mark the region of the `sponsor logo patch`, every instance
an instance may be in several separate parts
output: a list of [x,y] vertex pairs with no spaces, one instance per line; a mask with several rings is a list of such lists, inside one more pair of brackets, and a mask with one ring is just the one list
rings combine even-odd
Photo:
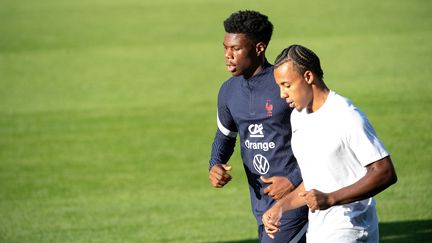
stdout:
[[256,171],[261,174],[266,174],[269,170],[270,166],[268,161],[267,158],[260,154],[258,154],[254,156],[253,160],[253,164]]
[[263,125],[261,124],[251,124],[251,126],[250,124],[248,128],[250,135],[250,137],[264,137],[263,129]]
[[275,148],[275,143],[273,142],[252,142],[248,140],[246,140],[244,144],[249,149],[256,150],[260,150],[267,151]]

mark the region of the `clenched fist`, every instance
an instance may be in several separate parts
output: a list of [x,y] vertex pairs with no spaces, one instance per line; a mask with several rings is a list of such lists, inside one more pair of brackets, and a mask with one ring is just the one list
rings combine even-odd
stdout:
[[232,178],[230,174],[227,173],[232,169],[232,167],[224,164],[215,164],[211,169],[209,173],[209,180],[212,186],[217,187],[215,188],[220,188],[226,185]]

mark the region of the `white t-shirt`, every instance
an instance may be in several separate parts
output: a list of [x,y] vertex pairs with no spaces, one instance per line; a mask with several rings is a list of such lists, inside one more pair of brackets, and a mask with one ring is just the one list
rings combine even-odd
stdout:
[[[306,108],[301,111],[294,110],[291,115],[292,135],[292,147],[294,154],[298,161],[306,190],[316,189],[326,193],[332,192],[353,184],[366,174],[366,166],[389,155],[365,115],[347,99],[331,91],[325,102],[317,111],[308,114]],[[359,241],[378,242],[378,222],[375,209],[375,202],[373,198],[333,207],[326,210],[320,210],[313,213],[309,212],[309,225],[307,237],[307,242],[354,242]]]

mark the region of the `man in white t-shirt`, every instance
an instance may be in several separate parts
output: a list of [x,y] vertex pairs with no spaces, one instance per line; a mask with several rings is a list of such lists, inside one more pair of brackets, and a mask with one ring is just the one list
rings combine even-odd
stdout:
[[303,178],[303,183],[294,191],[279,201],[262,216],[267,233],[270,237],[277,232],[281,214],[285,211],[305,205],[309,206],[309,225],[307,235],[307,242],[378,242],[378,221],[375,208],[375,201],[372,197],[396,182],[397,177],[390,157],[365,115],[347,99],[330,90],[323,81],[323,72],[321,68],[319,58],[308,48],[298,45],[293,45],[283,50],[277,58],[274,65],[275,79],[280,88],[281,96],[294,110],[291,115],[292,133],[292,150],[298,161]]

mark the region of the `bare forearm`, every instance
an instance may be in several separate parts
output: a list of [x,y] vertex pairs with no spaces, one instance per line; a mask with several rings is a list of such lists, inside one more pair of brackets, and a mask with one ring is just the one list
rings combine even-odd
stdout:
[[277,203],[282,209],[284,212],[290,210],[298,208],[302,206],[306,205],[306,203],[302,198],[297,195],[305,191],[303,183],[303,181],[298,187],[286,196],[279,200]]
[[329,203],[331,206],[345,204],[369,198],[381,192],[391,185],[397,181],[397,177],[390,157],[386,157],[373,163],[367,167],[367,174],[357,182],[349,186],[340,189],[336,191],[329,194]]

